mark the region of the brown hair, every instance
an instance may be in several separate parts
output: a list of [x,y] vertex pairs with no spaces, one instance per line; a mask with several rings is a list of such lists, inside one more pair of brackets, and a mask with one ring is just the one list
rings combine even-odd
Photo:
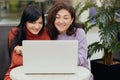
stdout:
[[73,19],[73,21],[69,28],[68,29],[66,33],[67,35],[71,35],[75,33],[77,25],[76,27],[75,23],[76,25],[75,21],[76,17],[75,15],[75,11],[73,7],[71,7],[73,6],[67,3],[62,1],[58,1],[57,3],[56,1],[49,11],[48,14],[46,27],[48,30],[48,32],[52,40],[53,40],[57,39],[58,35],[59,34],[57,29],[55,28],[54,21],[55,21],[57,12],[62,9],[66,9],[70,14]]
[[68,4],[72,5],[71,0],[55,0],[53,4],[56,4],[58,2],[64,2],[62,3],[66,2]]

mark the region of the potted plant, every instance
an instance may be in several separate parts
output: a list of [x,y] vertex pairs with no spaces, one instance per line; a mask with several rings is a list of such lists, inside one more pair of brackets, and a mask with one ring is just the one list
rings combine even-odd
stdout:
[[[120,21],[119,23],[116,19],[115,21],[115,14],[117,13],[116,11],[120,9],[120,0],[98,0],[100,1],[102,5],[98,7],[94,2],[93,4],[93,0],[85,0],[84,3],[84,5],[80,11],[78,15],[79,16],[85,10],[89,8],[94,7],[96,8],[97,12],[96,14],[90,17],[88,17],[88,20],[83,24],[85,24],[85,28],[86,34],[91,28],[96,27],[100,28],[99,29],[98,33],[99,33],[100,40],[89,45],[88,48],[88,58],[90,58],[93,54],[102,50],[104,53],[103,57],[101,59],[93,60],[91,62],[91,70],[95,78],[95,80],[116,80],[117,78],[120,79],[119,75],[117,74],[120,74],[120,61],[113,58],[113,54],[116,53],[120,52],[120,42],[117,36],[119,35],[120,29]],[[91,24],[89,22],[94,19],[95,19],[95,22]],[[76,9],[77,10],[78,6],[78,4]],[[81,2],[79,4],[81,4],[82,0]]]

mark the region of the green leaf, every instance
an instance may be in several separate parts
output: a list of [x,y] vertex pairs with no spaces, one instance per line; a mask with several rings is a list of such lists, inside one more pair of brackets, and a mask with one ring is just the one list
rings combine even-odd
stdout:
[[103,49],[105,48],[98,42],[96,42],[92,43],[92,44],[88,46],[88,58],[90,58],[93,54],[102,50]]

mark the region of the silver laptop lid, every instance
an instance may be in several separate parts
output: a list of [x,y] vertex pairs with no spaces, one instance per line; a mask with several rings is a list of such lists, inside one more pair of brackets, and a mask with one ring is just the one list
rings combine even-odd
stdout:
[[78,41],[74,40],[24,40],[23,43],[23,62],[24,72],[27,73],[75,73],[76,71],[77,66],[78,52]]

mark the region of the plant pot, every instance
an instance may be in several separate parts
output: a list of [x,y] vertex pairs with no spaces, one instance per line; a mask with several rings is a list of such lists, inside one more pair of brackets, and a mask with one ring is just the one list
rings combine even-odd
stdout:
[[[108,65],[104,65],[104,64],[98,62],[98,61],[101,61],[102,59],[91,60],[91,71],[94,76],[94,80],[120,80],[120,63],[119,64],[114,64],[109,66]],[[120,62],[120,60],[116,60],[116,61],[119,61]],[[115,60],[115,59],[114,60]]]

